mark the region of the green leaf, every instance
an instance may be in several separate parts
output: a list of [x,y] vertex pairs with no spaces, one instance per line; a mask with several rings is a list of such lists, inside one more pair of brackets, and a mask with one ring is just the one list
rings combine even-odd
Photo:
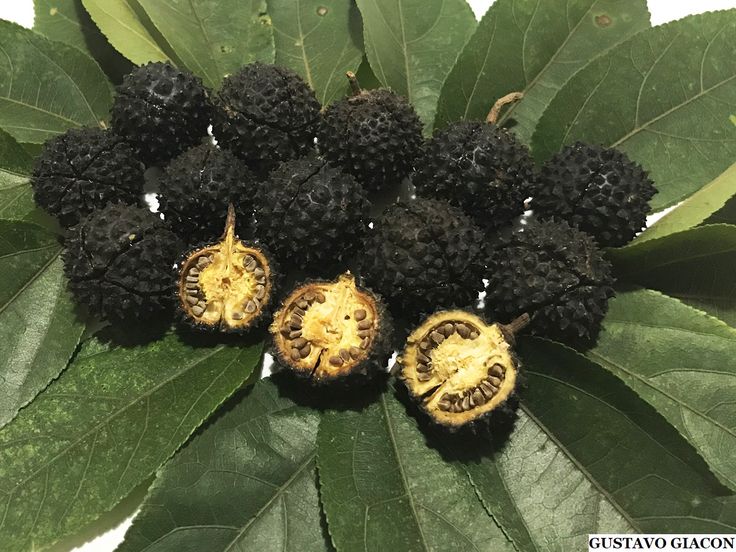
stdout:
[[132,69],[132,65],[116,51],[108,42],[94,23],[85,9],[81,0],[34,0],[35,13],[34,30],[50,39],[65,43],[77,48],[96,60],[114,82],[120,81],[122,76]]
[[426,132],[430,133],[441,88],[459,53],[476,27],[475,17],[464,0],[445,0],[441,2],[429,2],[423,0],[356,0],[363,19],[366,54],[374,73],[383,84],[409,99],[424,123]]
[[690,195],[730,166],[736,153],[736,127],[730,119],[736,111],[736,66],[731,62],[736,35],[736,9],[693,16],[642,32],[593,61],[567,82],[553,100],[541,119],[533,138],[533,149],[538,159],[545,159],[565,145],[578,140],[615,147],[624,151],[649,171],[659,190],[651,205],[656,210],[675,204]]
[[24,220],[36,209],[33,199],[32,191],[29,181],[29,176],[32,170],[33,161],[31,157],[15,139],[0,128],[0,218],[8,220]]
[[736,281],[734,277],[736,270],[736,225],[717,224],[698,227],[656,239],[632,244],[624,248],[610,251],[609,256],[614,263],[617,275],[620,279],[650,287],[676,297],[686,303],[703,310],[732,325],[736,325]]
[[349,410],[325,413],[321,422],[318,435],[318,466],[322,501],[333,542],[339,550],[386,551],[464,550],[513,551],[513,547],[479,502],[467,477],[460,468],[446,462],[436,450],[428,447],[414,420],[408,417],[404,407],[390,391],[383,394],[378,401],[359,412]]
[[444,126],[452,121],[485,119],[495,101],[510,92],[523,91],[525,98],[505,112],[499,121],[503,123],[513,119],[513,129],[525,143],[529,143],[538,120],[561,86],[592,58],[649,26],[649,15],[645,0],[621,1],[615,0],[577,0],[573,2],[546,2],[538,0],[499,0],[491,6],[463,51],[442,88],[435,126]]
[[316,442],[319,414],[314,410],[298,406],[288,399],[281,397],[275,385],[268,380],[260,380],[252,390],[207,427],[162,468],[143,505],[117,552],[161,552],[185,549],[213,552],[232,550],[326,551],[331,549],[323,531],[316,475]]
[[335,99],[344,95],[346,84],[345,71],[357,71],[363,56],[363,44],[360,13],[354,3],[343,0],[325,0],[317,4],[306,0],[268,0],[268,12],[273,26],[276,51],[276,63],[291,68],[300,74],[315,91],[318,99],[323,105],[328,105]]
[[137,65],[141,65],[151,61],[172,61],[176,62],[170,52],[170,47],[166,42],[150,20],[137,0],[82,0],[83,5],[101,31],[118,52]]
[[520,341],[517,351],[522,359],[528,383],[523,396],[523,405],[555,443],[561,454],[574,463],[573,473],[587,474],[586,480],[626,517],[637,532],[666,533],[731,532],[736,528],[736,511],[724,497],[731,493],[718,482],[692,447],[664,418],[614,375],[567,347],[541,339],[529,338]]
[[683,231],[709,221],[709,218],[724,208],[731,197],[736,196],[736,163],[712,181],[696,192],[675,209],[669,212],[634,240],[635,244]]
[[733,197],[727,201],[723,207],[711,215],[705,222],[707,224],[718,224],[722,223],[731,224],[736,224],[736,197]]
[[649,290],[622,292],[612,300],[597,345],[587,353],[588,357],[616,375],[653,406],[692,444],[724,484],[736,490],[736,456],[728,452],[736,448],[736,402],[732,401],[736,390],[736,331],[722,322],[671,298]]
[[274,62],[274,38],[270,21],[265,14],[266,10],[265,0],[205,0],[200,2],[171,0],[137,0],[178,57],[189,70],[201,77],[206,85],[213,88],[218,86],[223,77],[234,72],[243,65],[255,61]]
[[108,80],[94,61],[77,49],[58,42],[52,42],[31,31],[6,21],[0,21],[0,87],[0,126],[20,142],[41,143],[71,127],[104,125],[112,102],[112,90]]
[[94,354],[83,354],[54,382],[0,432],[0,525],[0,541],[7,552],[43,548],[76,531],[110,509],[168,459],[214,409],[245,381],[260,359],[261,347],[189,346],[174,334],[147,345],[98,351]]
[[67,291],[59,254],[61,249],[56,236],[37,226],[28,223],[0,221],[0,271],[4,284],[0,292],[0,428],[6,424],[65,368],[79,342],[84,326],[75,316],[73,303]]
[[515,425],[513,435],[495,455],[486,455],[475,461],[466,463],[465,467],[484,504],[520,551],[571,550],[583,549],[589,533],[629,533],[635,531],[635,527],[588,475],[566,453],[534,418],[521,411]]

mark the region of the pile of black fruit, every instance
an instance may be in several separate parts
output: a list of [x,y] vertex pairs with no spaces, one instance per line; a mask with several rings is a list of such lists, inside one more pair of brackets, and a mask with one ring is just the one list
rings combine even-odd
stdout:
[[[394,346],[392,335],[407,336],[399,362],[405,387],[434,421],[450,428],[466,426],[512,403],[519,369],[512,350],[514,334],[527,325],[530,332],[581,347],[593,343],[613,292],[611,269],[598,247],[623,245],[642,229],[655,190],[646,173],[621,152],[584,144],[570,145],[537,171],[527,148],[494,122],[455,122],[424,141],[420,120],[407,100],[386,89],[363,91],[350,73],[351,95],[323,109],[301,77],[286,68],[255,63],[226,78],[218,91],[207,90],[197,77],[160,62],[135,69],[117,90],[110,129],[74,129],[47,142],[31,178],[36,202],[65,227],[65,269],[74,298],[94,316],[122,326],[175,313],[189,330],[215,332],[270,331],[278,363],[316,384],[381,373]],[[379,194],[394,193],[409,178],[418,198],[392,203],[373,221],[372,202]],[[151,212],[144,200],[144,172],[151,167],[164,168],[157,181],[158,213]],[[282,281],[294,273],[306,280],[284,293]],[[485,317],[476,312],[478,293],[485,291]],[[534,217],[521,217],[531,196]]]

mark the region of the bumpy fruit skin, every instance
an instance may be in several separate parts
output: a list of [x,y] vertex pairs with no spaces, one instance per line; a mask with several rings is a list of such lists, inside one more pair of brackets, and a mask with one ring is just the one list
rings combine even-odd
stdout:
[[141,199],[144,181],[144,167],[138,160],[135,152],[124,140],[108,131],[91,128],[70,130],[46,142],[41,153],[36,161],[31,179],[35,202],[53,216],[57,217],[62,226],[70,227],[95,209],[100,208],[113,201],[134,204]]
[[641,166],[629,159],[627,155],[617,150],[578,142],[565,148],[545,163],[541,170],[537,188],[533,194],[533,210],[541,218],[557,218],[562,219],[592,235],[601,246],[621,246],[631,241],[636,234],[645,227],[647,214],[651,211],[649,201],[657,191],[653,183]]
[[171,275],[173,265],[184,246],[176,236],[157,215],[144,208],[111,203],[105,208],[95,211],[70,231],[64,255],[65,272],[69,281],[69,287],[77,302],[87,308],[94,315],[114,322],[148,320],[173,308],[174,282]]
[[374,230],[366,240],[359,256],[359,272],[367,284],[386,299],[395,317],[411,320],[422,314],[430,313],[440,308],[473,305],[483,287],[483,276],[486,256],[483,233],[458,209],[440,200],[417,199],[409,202],[400,202],[388,207],[376,222]]
[[148,164],[157,164],[168,161],[185,150],[199,143],[206,134],[212,115],[212,107],[208,92],[198,77],[178,69],[167,63],[155,62],[137,68],[124,78],[123,82],[117,89],[117,95],[112,106],[112,124],[114,131],[138,148],[142,159]]
[[203,144],[185,152],[175,159],[166,167],[164,176],[159,180],[159,210],[173,229],[189,243],[203,239],[213,239],[222,233],[222,222],[226,217],[229,204],[233,203],[238,219],[248,220],[252,213],[253,200],[257,187],[255,178],[246,165],[231,153],[208,144]]
[[525,312],[531,316],[530,333],[574,345],[587,346],[595,341],[608,306],[608,299],[614,295],[611,265],[605,260],[593,239],[588,235],[562,221],[532,221],[523,227],[523,231],[507,232],[501,235],[491,248],[488,266],[488,284],[485,302],[488,315],[505,324]]
[[451,124],[447,128],[437,131],[425,146],[412,179],[418,195],[445,200],[461,208],[483,227],[496,228],[509,224],[512,220],[523,213],[525,200],[535,176],[534,165],[527,147],[517,141],[512,133],[489,123],[477,121],[465,121]]
[[268,246],[282,265],[324,274],[337,264],[342,264],[351,259],[367,230],[370,205],[362,187],[354,178],[313,155],[300,159],[287,161],[274,170],[263,184],[256,198],[256,236]]
[[413,107],[403,98],[386,89],[377,89],[360,93],[343,99],[329,106],[325,111],[319,134],[319,147],[322,154],[332,163],[337,165],[360,181],[368,191],[375,191],[388,187],[395,187],[412,171],[423,140],[421,122]]
[[281,162],[303,155],[314,149],[314,142],[320,118],[320,105],[313,92],[300,76],[286,68],[257,62],[245,66],[241,70],[225,79],[215,98],[216,109],[213,124],[213,131],[218,140],[242,159],[255,171],[265,174]]

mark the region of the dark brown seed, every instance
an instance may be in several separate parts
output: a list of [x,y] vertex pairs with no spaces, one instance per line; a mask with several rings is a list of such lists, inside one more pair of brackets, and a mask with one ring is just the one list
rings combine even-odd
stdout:
[[371,336],[371,331],[369,330],[360,330],[357,332],[357,336],[361,338],[367,338]]
[[329,363],[334,366],[342,366],[343,362],[341,358],[338,356],[333,356],[329,358]]
[[474,340],[478,338],[480,334],[474,331],[472,333],[471,331],[469,338],[472,340]]
[[359,309],[354,312],[354,316],[355,320],[359,322],[363,320],[367,317],[367,312],[363,309]]
[[185,288],[188,289],[198,289],[199,285],[196,283],[187,282],[185,285]]
[[439,409],[443,411],[449,411],[452,406],[452,404],[448,401],[441,400],[438,404]]
[[311,345],[312,344],[308,343],[303,347],[301,347],[299,351],[300,353],[301,358],[305,358],[308,357],[311,352]]
[[297,306],[302,309],[306,309],[308,307],[308,303],[307,301],[302,299],[303,300],[301,300],[297,302]]
[[466,325],[462,324],[457,324],[455,328],[457,332],[462,338],[466,339],[470,336],[471,332],[471,331]]
[[352,346],[349,351],[351,356],[356,360],[361,357],[363,353],[361,349],[357,347]]
[[426,364],[430,363],[431,359],[427,356],[421,352],[417,352],[417,360]]
[[202,269],[208,266],[212,263],[211,259],[207,257],[200,257],[197,262],[198,268]]
[[257,310],[258,306],[254,300],[250,300],[252,301],[248,301],[245,307],[245,312],[251,314],[255,312]]
[[504,376],[505,372],[505,368],[500,364],[499,365],[498,363],[493,365],[489,371],[489,375],[490,374],[494,375],[500,378]]
[[261,285],[257,285],[256,290],[255,297],[260,300],[261,300],[265,297],[266,291],[265,286]]
[[477,407],[486,403],[486,399],[482,393],[479,389],[477,389],[473,392],[472,397],[474,402]]
[[456,400],[458,401],[453,404],[453,412],[459,413],[463,411],[462,401],[460,400]]
[[471,400],[470,396],[466,395],[462,400],[462,406],[463,410],[469,410],[471,407]]
[[436,331],[432,331],[434,332],[431,332],[430,337],[435,343],[439,345],[440,344],[445,340],[445,336]]
[[344,362],[349,362],[350,360],[350,354],[348,350],[342,349],[339,351],[339,355],[343,361]]
[[257,264],[256,260],[252,257],[250,256],[246,256],[244,260],[244,264],[245,268],[248,272],[252,272],[256,269],[257,265]]
[[363,349],[367,349],[369,345],[369,338],[366,338],[362,340],[360,346]]
[[298,338],[302,336],[302,331],[300,330],[292,331],[290,328],[289,331],[289,337],[290,339],[294,339]]
[[186,300],[189,304],[193,306],[196,305],[199,301],[199,299],[195,296],[187,296]]
[[303,297],[306,301],[310,302],[314,301],[315,297],[314,293],[310,292],[306,292]]
[[244,313],[243,313],[239,311],[236,311],[232,313],[232,318],[237,321],[242,320],[244,317]]
[[185,279],[186,279],[186,282],[193,283],[197,283],[199,280],[197,276],[193,276],[187,275]]
[[500,387],[502,380],[494,376],[488,376],[487,381],[491,384],[496,387]]
[[293,311],[293,313],[301,317],[303,317],[306,313],[304,310],[298,307],[296,307]]
[[421,372],[417,374],[417,380],[421,382],[426,382],[430,380],[431,378],[431,374],[425,373],[421,373]]
[[193,276],[197,276],[200,274],[200,270],[198,268],[194,267],[193,267],[189,269],[189,275]]
[[451,323],[447,323],[443,326],[442,331],[442,333],[447,337],[451,336],[454,333],[455,329],[454,325]]
[[302,337],[299,337],[292,342],[292,346],[298,349],[300,349],[306,345],[307,344],[307,340]]
[[301,356],[300,353],[298,349],[295,348],[290,351],[290,355],[291,359],[295,361],[300,360]]
[[431,345],[428,341],[423,341],[419,343],[419,348],[426,351],[426,350],[430,349]]
[[418,372],[422,372],[426,373],[431,371],[431,366],[425,364],[419,363],[416,365],[416,369]]
[[321,293],[320,292],[316,292],[315,294],[315,298],[318,303],[324,303],[326,300],[325,296]]
[[486,398],[487,399],[492,399],[495,394],[495,389],[490,384],[483,380],[480,384],[479,388]]
[[202,315],[204,313],[205,309],[205,308],[199,305],[196,305],[192,307],[192,311],[194,315],[198,317]]
[[361,330],[366,330],[371,328],[372,326],[372,322],[368,320],[363,320],[358,323],[358,329]]
[[265,271],[261,268],[256,268],[253,272],[257,279],[258,278],[265,276]]

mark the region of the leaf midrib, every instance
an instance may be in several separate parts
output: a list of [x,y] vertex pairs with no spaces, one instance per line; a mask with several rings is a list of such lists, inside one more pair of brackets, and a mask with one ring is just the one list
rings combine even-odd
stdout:
[[430,550],[419,517],[418,513],[407,477],[400,454],[391,417],[386,401],[386,394],[381,396],[380,403],[385,416],[387,430],[397,463],[408,500],[422,542],[422,546],[424,550]]

